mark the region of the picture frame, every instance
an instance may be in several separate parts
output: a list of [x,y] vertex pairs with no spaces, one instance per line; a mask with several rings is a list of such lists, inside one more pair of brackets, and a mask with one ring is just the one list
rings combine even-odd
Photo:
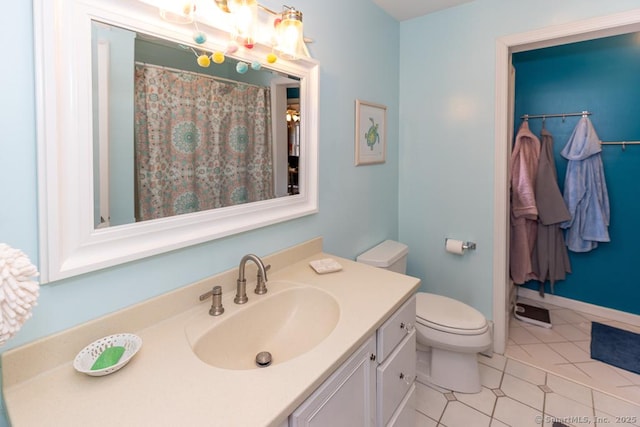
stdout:
[[362,165],[385,163],[386,159],[386,117],[387,107],[383,105],[356,99],[355,104],[355,166]]

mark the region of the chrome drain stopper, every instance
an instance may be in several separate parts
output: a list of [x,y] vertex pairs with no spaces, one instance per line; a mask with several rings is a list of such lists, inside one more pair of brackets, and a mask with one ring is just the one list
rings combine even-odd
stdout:
[[266,351],[262,351],[257,354],[255,359],[257,367],[265,367],[269,366],[272,362],[272,356],[270,352]]

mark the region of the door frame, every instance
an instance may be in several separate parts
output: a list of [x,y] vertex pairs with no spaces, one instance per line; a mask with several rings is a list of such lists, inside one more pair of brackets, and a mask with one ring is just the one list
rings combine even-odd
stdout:
[[511,139],[510,124],[510,105],[516,94],[509,88],[511,58],[514,53],[640,31],[640,8],[634,10],[547,27],[532,31],[500,37],[496,41],[495,121],[494,194],[494,236],[493,259],[493,309],[494,331],[494,352],[504,354],[508,337],[509,301],[509,214],[510,209],[509,196],[510,144]]

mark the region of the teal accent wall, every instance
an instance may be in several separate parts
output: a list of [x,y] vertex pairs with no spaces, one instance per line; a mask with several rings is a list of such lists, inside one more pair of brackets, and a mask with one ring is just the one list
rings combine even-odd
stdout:
[[[589,111],[593,113],[590,118],[599,137],[604,141],[640,141],[640,85],[637,80],[640,73],[640,36],[636,33],[568,45],[514,54],[512,63],[516,69],[515,110],[515,123],[519,126],[523,113],[535,114]],[[634,256],[637,252],[637,243],[640,239],[640,229],[637,223],[640,206],[640,146],[629,146],[623,151],[621,146],[603,146],[602,157],[611,207],[610,242],[600,244],[595,250],[585,253],[569,252],[573,272],[554,286],[556,295],[640,315],[640,289],[637,285]],[[545,121],[546,128],[554,137],[554,148],[560,188],[564,188],[567,162],[560,154],[580,117],[568,117],[564,121],[560,118],[550,118]],[[529,120],[529,127],[538,136],[542,127],[542,120]],[[538,290],[538,281],[526,286]],[[547,282],[546,292],[551,291]]]

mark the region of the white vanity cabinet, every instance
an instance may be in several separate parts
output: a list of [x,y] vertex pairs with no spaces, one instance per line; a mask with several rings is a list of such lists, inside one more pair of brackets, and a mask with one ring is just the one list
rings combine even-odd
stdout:
[[324,427],[328,426],[339,427],[369,426],[373,424],[375,418],[376,392],[375,376],[376,372],[375,352],[376,344],[375,336],[372,336],[300,406],[293,413],[289,418],[289,427],[309,426]]
[[376,426],[380,427],[387,426],[414,426],[414,403],[416,368],[416,334],[414,325],[415,321],[415,295],[406,302],[377,330],[377,360],[379,364],[376,371],[376,392],[377,396],[376,409]]
[[339,368],[301,405],[297,408],[289,418],[289,427],[308,426],[343,426],[347,427],[360,426],[388,426],[401,427],[414,425],[414,408],[416,356],[415,323],[415,297],[411,297]]

